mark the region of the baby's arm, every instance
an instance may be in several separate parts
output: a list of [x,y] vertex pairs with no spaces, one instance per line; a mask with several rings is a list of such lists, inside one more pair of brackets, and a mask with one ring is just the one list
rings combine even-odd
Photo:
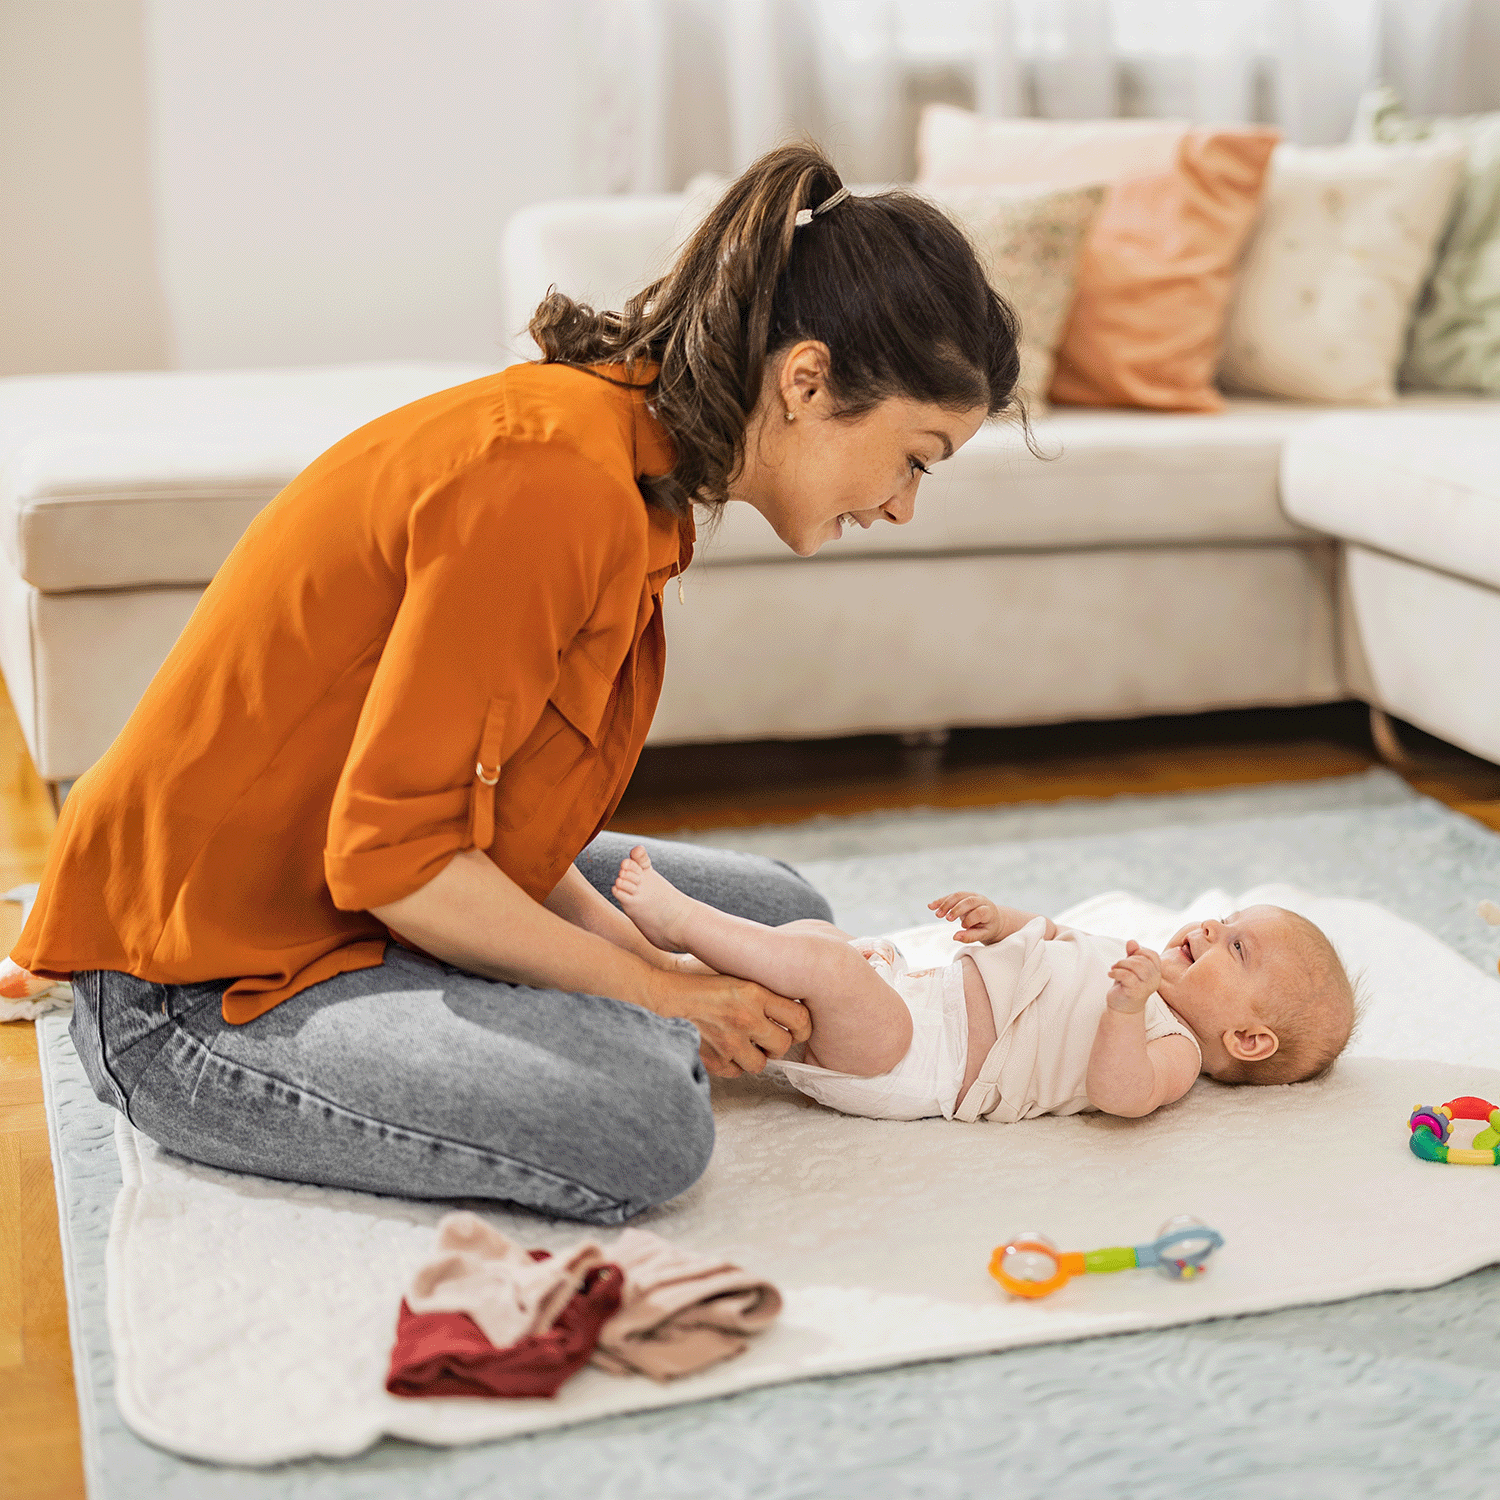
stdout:
[[[1036,918],[1036,914],[998,905],[981,895],[971,892],[955,892],[938,898],[928,904],[938,918],[961,922],[960,930],[953,935],[958,942],[997,943],[1018,931]],[[1051,919],[1046,919],[1047,924],[1044,936],[1048,941],[1056,937],[1058,929]]]
[[1091,1104],[1098,1110],[1125,1117],[1141,1117],[1187,1093],[1198,1075],[1200,1064],[1196,1048],[1183,1036],[1170,1035],[1147,1042],[1144,1015],[1145,1003],[1161,984],[1159,956],[1133,941],[1127,944],[1127,956],[1111,968],[1113,983],[1106,1000],[1106,1009],[1097,1029],[1087,1073],[1087,1092]]

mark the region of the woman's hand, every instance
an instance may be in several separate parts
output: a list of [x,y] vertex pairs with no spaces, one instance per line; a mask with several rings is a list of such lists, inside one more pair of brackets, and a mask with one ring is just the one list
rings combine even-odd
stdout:
[[687,1018],[696,1026],[702,1039],[701,1054],[708,1071],[723,1078],[762,1072],[768,1058],[782,1058],[794,1043],[806,1041],[811,1034],[811,1019],[805,1006],[754,983],[728,976],[685,974],[670,977],[663,972],[661,985],[651,1007],[660,1015]]

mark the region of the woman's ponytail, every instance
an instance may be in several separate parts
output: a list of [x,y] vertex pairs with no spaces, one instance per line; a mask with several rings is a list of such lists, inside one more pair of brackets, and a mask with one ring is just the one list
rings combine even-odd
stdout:
[[671,475],[643,482],[649,501],[680,515],[699,503],[722,504],[742,460],[745,431],[758,401],[769,357],[803,338],[821,340],[830,350],[830,393],[851,416],[894,394],[965,410],[981,404],[993,415],[1010,404],[1019,367],[1015,316],[988,286],[972,249],[957,226],[927,201],[902,192],[845,200],[799,227],[798,215],[832,200],[844,185],[828,159],[811,145],[788,145],[763,156],[728,187],[687,243],[671,270],[627,302],[622,312],[597,311],[553,290],[537,309],[529,328],[546,362],[660,367],[648,390],[654,412],[673,440],[678,461]]

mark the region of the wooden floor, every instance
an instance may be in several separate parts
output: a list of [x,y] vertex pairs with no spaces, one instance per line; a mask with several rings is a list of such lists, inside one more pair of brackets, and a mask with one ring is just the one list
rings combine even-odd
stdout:
[[[33,1024],[26,1022],[0,1023],[0,1495],[10,1500],[71,1500],[84,1494],[55,1197]],[[12,707],[0,689],[0,892],[40,877],[54,825],[50,801],[29,760]],[[7,953],[19,935],[20,907],[0,902],[0,954]]]
[[[921,749],[905,750],[893,736],[647,749],[611,827],[648,834],[687,829],[793,822],[820,814],[850,814],[905,806],[971,807],[1306,780],[1352,774],[1381,763],[1371,739],[1368,710],[1351,702],[1309,709],[1238,712],[1001,730],[955,730],[940,758]],[[1403,772],[1410,784],[1500,831],[1500,769],[1403,725],[1400,734],[1412,762]]]
[[[648,750],[612,826],[643,833],[775,822],[915,805],[965,807],[1312,779],[1354,773],[1377,763],[1364,711],[1355,704],[1323,709],[1242,713],[1021,730],[956,732],[943,752],[903,751],[891,737],[870,736],[832,741]],[[0,1495],[9,1500],[76,1500],[84,1495],[53,1184],[33,1026],[29,1023],[0,1024]],[[11,706],[0,694],[0,889],[39,878],[54,824],[46,791],[33,772]],[[1414,786],[1500,831],[1500,769],[1413,733],[1404,735],[1417,760],[1405,773]],[[20,908],[0,903],[0,955],[9,950],[18,934]]]

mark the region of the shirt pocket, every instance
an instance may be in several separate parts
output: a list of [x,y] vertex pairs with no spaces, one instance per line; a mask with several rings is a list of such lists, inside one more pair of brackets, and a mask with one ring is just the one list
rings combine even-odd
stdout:
[[[560,828],[594,812],[581,804],[589,799],[588,775],[578,776],[585,763],[597,760],[615,684],[576,652],[561,661],[559,675],[534,733],[509,762],[495,817],[500,828],[513,832],[545,816]],[[566,783],[568,806],[556,805]]]
[[615,686],[613,680],[604,676],[578,651],[562,659],[558,681],[549,700],[565,720],[596,750],[600,745],[604,718]]
[[472,847],[486,851],[494,840],[495,789],[500,778],[502,749],[506,719],[506,705],[503,699],[491,698],[488,705],[480,738],[471,796],[470,819],[470,835]]

